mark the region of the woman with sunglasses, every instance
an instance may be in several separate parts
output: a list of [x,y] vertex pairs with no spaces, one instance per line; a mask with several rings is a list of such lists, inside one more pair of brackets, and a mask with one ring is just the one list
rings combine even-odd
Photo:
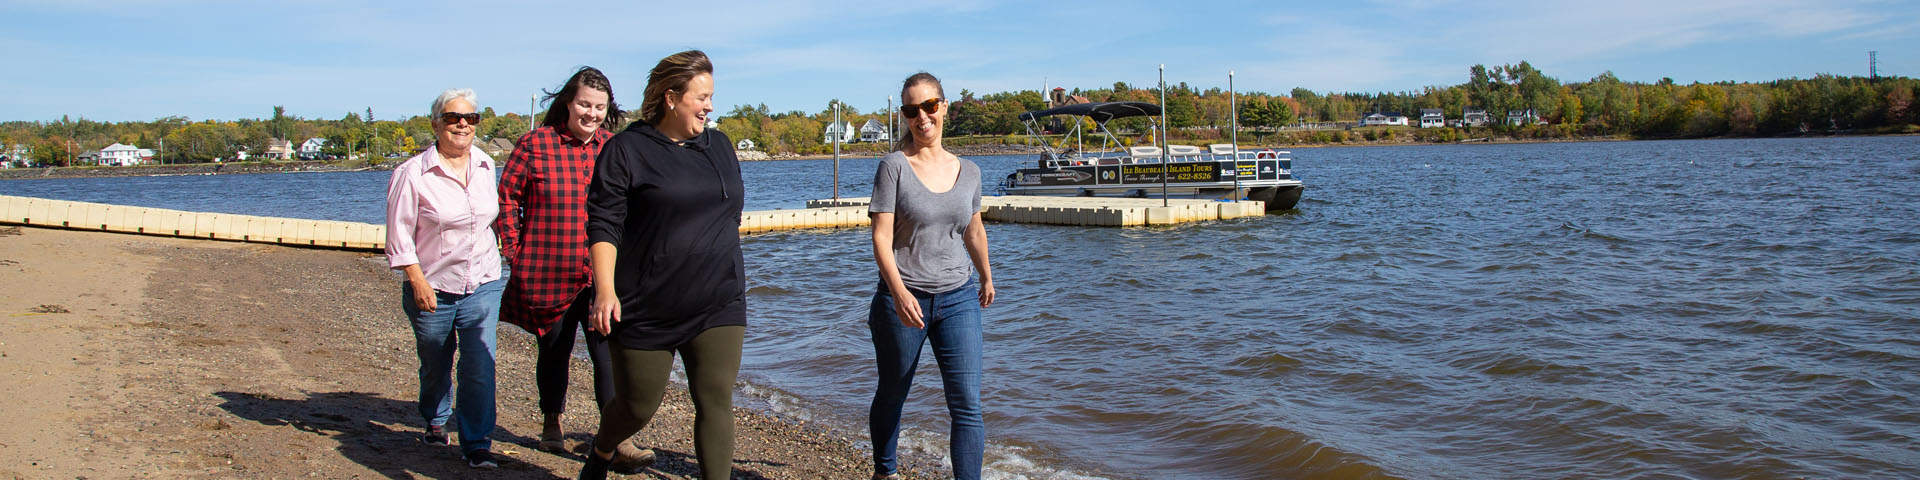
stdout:
[[[501,252],[515,273],[505,286],[501,320],[535,334],[537,342],[536,380],[543,425],[538,448],[551,452],[564,452],[562,423],[575,339],[584,329],[592,372],[594,397],[597,408],[612,398],[612,373],[604,335],[584,328],[592,299],[585,227],[586,193],[596,158],[623,115],[604,74],[593,67],[581,67],[557,91],[546,94],[549,107],[542,125],[521,137],[501,173],[499,189],[501,213],[493,226],[500,236]],[[651,463],[654,453],[622,441],[618,449],[621,470],[631,471]]]
[[[946,151],[941,143],[948,110],[940,80],[924,71],[906,78],[901,95],[908,132],[896,143],[896,150],[883,157],[876,173],[870,209],[874,255],[880,280],[871,304],[868,319],[878,367],[878,385],[871,404],[869,421],[876,479],[897,479],[896,450],[902,409],[924,344],[930,343],[939,366],[951,422],[949,450],[955,479],[978,479],[981,473],[986,435],[980,398],[983,339],[980,310],[992,304],[995,294],[989,261],[987,235],[980,215],[981,201],[980,170],[975,163]],[[978,271],[978,284],[971,275]]]
[[[436,140],[430,147],[394,168],[386,202],[386,254],[391,268],[404,271],[402,305],[414,331],[419,361],[419,411],[426,425],[422,441],[433,445],[448,445],[446,424],[450,416],[459,430],[461,452],[472,468],[496,468],[489,437],[495,425],[495,352],[496,330],[503,280],[506,276],[491,226],[499,211],[492,159],[473,144],[480,117],[472,89],[448,89],[432,102],[430,118]],[[457,395],[454,377],[450,376],[458,352]]]
[[706,128],[714,90],[712,63],[703,52],[687,51],[665,57],[651,70],[642,102],[641,119],[612,137],[600,153],[587,196],[587,233],[595,292],[588,326],[609,336],[614,382],[614,396],[602,412],[600,428],[579,479],[603,479],[618,443],[645,427],[660,405],[676,354],[681,357],[695,409],[695,449],[703,479],[730,479],[734,448],[731,397],[740,364],[746,319],[744,299],[744,263],[739,234],[744,191],[732,141],[716,129]]

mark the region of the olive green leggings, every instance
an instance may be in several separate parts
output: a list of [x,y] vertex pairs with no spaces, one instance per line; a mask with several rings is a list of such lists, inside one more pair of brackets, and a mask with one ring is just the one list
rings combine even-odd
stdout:
[[672,361],[677,350],[687,371],[690,392],[695,408],[695,447],[703,478],[714,479],[730,478],[734,448],[733,419],[731,407],[732,392],[741,361],[744,326],[721,326],[706,330],[675,350],[641,350],[624,348],[616,342],[610,342],[614,390],[613,397],[602,411],[600,427],[593,446],[598,452],[613,452],[618,444],[641,430],[648,424],[660,405],[670,376]]

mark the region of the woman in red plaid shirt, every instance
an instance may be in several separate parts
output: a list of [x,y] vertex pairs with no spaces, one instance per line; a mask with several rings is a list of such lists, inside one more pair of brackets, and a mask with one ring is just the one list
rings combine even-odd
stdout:
[[[589,357],[592,362],[596,403],[602,405],[612,397],[612,382],[606,342],[601,333],[580,328],[589,313],[592,294],[588,261],[585,200],[596,158],[622,115],[606,77],[597,69],[583,66],[557,91],[545,96],[550,105],[542,126],[521,137],[503,169],[498,186],[500,213],[493,228],[499,234],[502,253],[514,269],[503,294],[500,319],[537,335],[538,351],[536,378],[544,420],[539,448],[550,451],[564,451],[562,419],[567,391],[571,355],[577,333],[585,330]],[[649,462],[653,452],[622,442],[616,460],[634,469]]]

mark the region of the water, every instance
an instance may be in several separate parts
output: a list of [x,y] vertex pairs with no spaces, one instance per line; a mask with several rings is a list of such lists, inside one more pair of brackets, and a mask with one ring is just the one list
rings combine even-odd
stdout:
[[[1000,302],[986,311],[989,467],[998,478],[1867,478],[1920,476],[1920,215],[1920,137],[1843,138],[1296,149],[1296,170],[1310,185],[1298,212],[1169,228],[1114,229],[989,224]],[[784,415],[830,423],[862,438],[872,370],[864,317],[875,279],[865,230],[770,233],[747,238],[751,324],[742,374],[748,396]],[[194,210],[379,222],[386,172],[0,182],[3,193]],[[749,209],[794,208],[829,193],[830,160],[748,163]],[[924,367],[908,411],[909,457],[940,458],[945,427],[935,368]],[[874,160],[844,161],[842,196],[866,196]],[[978,158],[990,182],[1012,170],[1019,157]]]

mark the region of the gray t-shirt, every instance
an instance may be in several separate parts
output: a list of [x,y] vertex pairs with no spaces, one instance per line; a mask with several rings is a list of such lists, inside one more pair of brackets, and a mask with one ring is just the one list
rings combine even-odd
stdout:
[[981,206],[980,171],[975,162],[959,157],[960,171],[951,189],[938,193],[931,190],[915,175],[907,157],[898,151],[881,158],[875,178],[870,213],[894,213],[893,249],[900,274],[906,286],[922,291],[936,293],[946,292],[964,285],[971,276],[971,263],[963,242],[964,232]]

